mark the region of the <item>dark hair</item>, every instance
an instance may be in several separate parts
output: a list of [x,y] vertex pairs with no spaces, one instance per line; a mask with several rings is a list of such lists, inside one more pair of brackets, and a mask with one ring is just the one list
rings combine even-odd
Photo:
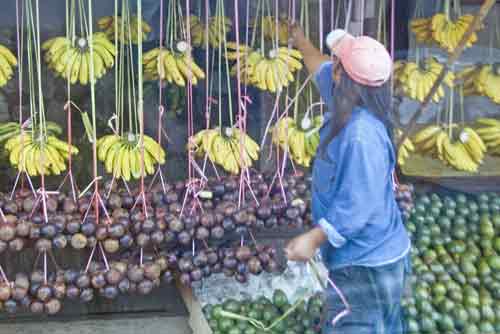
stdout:
[[323,155],[330,142],[341,132],[348,122],[355,107],[362,107],[373,113],[378,119],[384,123],[391,139],[392,139],[393,122],[394,118],[391,102],[391,89],[389,81],[379,87],[372,87],[360,84],[354,81],[345,71],[339,62],[340,70],[340,80],[335,85],[333,91],[333,114],[329,124],[329,131],[319,147],[320,154]]

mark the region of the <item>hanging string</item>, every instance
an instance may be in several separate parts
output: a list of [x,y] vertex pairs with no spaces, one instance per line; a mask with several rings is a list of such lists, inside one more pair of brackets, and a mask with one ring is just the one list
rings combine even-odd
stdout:
[[391,49],[391,57],[393,60],[394,62],[395,56],[395,0],[391,0]]
[[[77,187],[73,176],[72,169],[72,109],[73,103],[71,100],[71,83],[69,79],[71,70],[69,66],[66,75],[67,79],[67,101],[63,109],[67,112],[67,141],[69,149],[67,158],[68,162],[68,171],[62,181],[57,190],[60,191],[69,178],[70,187],[73,201],[76,203],[77,199]],[[66,0],[66,38],[70,40],[73,47],[76,41],[75,30],[75,1],[71,0],[71,4]],[[70,55],[68,54],[65,60],[67,62],[69,61]]]
[[[100,212],[99,208],[101,201],[99,191],[99,178],[97,164],[97,135],[96,128],[97,130],[96,113],[95,86],[94,60],[93,26],[91,23],[89,26],[88,38],[89,42],[90,62],[91,103],[92,119],[92,155],[93,159],[92,164],[93,164],[94,190],[95,195],[94,198],[95,219],[97,224],[101,223],[99,218]],[[88,14],[89,22],[93,22],[92,7],[92,0],[88,0]]]

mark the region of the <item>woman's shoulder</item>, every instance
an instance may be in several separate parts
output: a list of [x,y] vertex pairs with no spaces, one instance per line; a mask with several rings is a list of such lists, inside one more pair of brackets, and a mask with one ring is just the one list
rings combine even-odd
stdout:
[[384,124],[370,112],[363,108],[357,108],[351,120],[347,125],[345,129],[345,137],[346,141],[356,141],[367,146],[375,145],[381,142],[387,142],[388,138],[388,134]]

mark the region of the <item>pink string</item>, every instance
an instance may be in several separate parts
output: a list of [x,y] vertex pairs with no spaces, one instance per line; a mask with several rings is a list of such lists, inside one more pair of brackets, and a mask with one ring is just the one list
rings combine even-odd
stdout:
[[46,286],[48,282],[48,278],[47,261],[47,252],[45,251],[43,251],[43,264],[44,278],[44,282]]
[[96,243],[93,247],[85,268],[85,273],[87,273],[89,269],[91,262],[95,252],[97,244]]
[[9,281],[4,271],[2,266],[0,264],[0,274],[2,278],[5,283],[9,283]]
[[328,277],[327,276],[327,281],[332,287],[338,295],[345,307],[345,310],[342,311],[333,318],[332,323],[331,321],[333,327],[334,326],[344,317],[350,314],[351,312],[351,307],[343,293],[341,291],[332,280]]

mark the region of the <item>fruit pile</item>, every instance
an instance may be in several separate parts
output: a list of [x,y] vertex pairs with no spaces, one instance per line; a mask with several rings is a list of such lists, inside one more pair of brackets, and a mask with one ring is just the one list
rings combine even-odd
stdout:
[[214,274],[223,273],[227,277],[233,277],[238,283],[246,283],[250,275],[259,275],[263,272],[273,273],[277,273],[282,271],[276,260],[276,249],[269,246],[262,245],[252,246],[241,246],[237,246],[210,248],[204,249],[194,254],[188,251],[180,255],[177,263],[177,267],[180,273],[179,279],[182,284],[188,286]]
[[[454,51],[460,41],[474,19],[474,16],[469,14],[458,17],[456,20],[452,20],[443,13],[440,13],[428,18],[413,19],[410,24],[412,30],[416,35],[417,42],[428,44],[435,43],[440,47],[450,53]],[[474,32],[470,37],[466,43],[466,47],[471,47],[478,39],[477,33]]]
[[[473,172],[477,172],[479,167],[483,162],[484,156],[487,151],[486,145],[476,131],[470,127],[463,127],[458,135],[458,140],[453,140],[446,129],[439,125],[433,125],[425,127],[414,135],[413,142],[416,147],[416,152],[421,154],[428,155],[439,158],[444,163],[460,171]],[[456,128],[459,126],[452,123],[452,127]]]
[[[125,189],[118,189],[115,185],[107,198],[104,188],[101,196],[112,221],[108,221],[101,214],[101,222],[97,223],[91,212],[82,223],[82,218],[91,206],[91,194],[84,194],[75,204],[70,196],[63,193],[46,198],[46,205],[49,223],[45,223],[42,208],[29,190],[18,191],[13,199],[3,193],[0,197],[0,207],[5,215],[6,221],[0,224],[0,253],[20,251],[28,247],[33,247],[38,251],[43,251],[71,247],[75,249],[92,249],[99,240],[107,252],[113,254],[128,250],[134,247],[152,247],[173,249],[177,247],[190,247],[192,243],[219,242],[235,236],[248,238],[250,231],[297,228],[301,229],[311,224],[311,215],[309,206],[302,198],[310,198],[308,179],[302,175],[292,176],[282,179],[287,199],[287,205],[283,200],[280,186],[268,187],[271,178],[256,174],[252,176],[252,188],[260,203],[258,208],[255,203],[250,201],[251,195],[247,189],[248,204],[238,209],[239,181],[237,176],[220,180],[210,179],[199,200],[205,212],[179,218],[187,184],[183,182],[165,185],[166,193],[156,190],[146,194],[148,204],[147,211],[148,217],[137,207],[133,209],[138,193],[138,189],[133,189],[131,194]],[[186,203],[189,207],[198,202],[193,200]]]
[[413,246],[411,254],[413,265],[413,297],[405,301],[405,307],[410,333],[471,333],[492,334],[500,332],[500,194],[484,193],[476,195],[457,194],[453,195],[441,195],[433,193],[419,195],[416,200],[415,207],[406,223],[407,228],[411,235]]
[[[269,51],[267,58],[261,51],[256,51],[244,45],[239,48],[239,55],[236,51],[236,45],[228,44],[228,50],[230,47],[233,51],[227,52],[227,59],[232,60],[241,57],[239,70],[241,79],[245,82],[258,88],[265,91],[276,92],[288,87],[290,83],[295,80],[294,74],[302,69],[302,55],[298,50],[281,47]],[[236,63],[231,69],[231,75],[236,76],[238,72],[238,64]]]
[[[58,75],[64,78],[74,84],[79,83],[82,85],[90,84],[91,74],[90,68],[92,63],[90,56],[90,39],[82,37],[77,39],[75,45],[69,38],[63,37],[57,37],[47,40],[42,44],[42,48],[45,52],[45,60],[49,67]],[[93,62],[93,72],[96,79],[99,79],[105,75],[107,71],[114,66],[116,52],[116,47],[108,38],[105,33],[100,32],[92,34]]]
[[148,295],[163,282],[168,284],[172,283],[173,278],[168,257],[162,254],[154,257],[148,254],[144,256],[142,266],[136,263],[135,257],[123,254],[120,259],[110,261],[108,270],[104,264],[92,261],[89,266],[88,271],[71,269],[59,269],[52,273],[48,273],[47,278],[42,270],[35,270],[30,273],[17,273],[11,283],[0,282],[0,310],[12,315],[22,312],[29,312],[33,314],[44,314],[53,315],[59,313],[65,300],[78,300],[83,303],[88,303],[99,297],[109,300],[113,300],[121,294],[131,294]]
[[409,219],[413,210],[414,206],[414,186],[411,184],[399,184],[396,191],[396,199],[401,212],[404,219]]
[[323,120],[321,116],[317,116],[312,120],[308,117],[304,117],[299,126],[293,118],[289,117],[285,117],[278,121],[272,131],[272,139],[274,144],[279,146],[284,150],[289,150],[292,159],[299,165],[306,167],[310,167],[311,162],[315,155],[320,141],[319,130],[322,124]]
[[470,66],[459,73],[458,78],[464,81],[464,95],[468,96],[475,95],[479,95],[488,97],[495,103],[500,104],[500,64],[492,64],[477,66]]
[[212,162],[223,167],[224,170],[232,174],[238,174],[242,169],[251,167],[254,161],[258,160],[260,149],[253,139],[245,133],[243,133],[237,128],[224,128],[222,131],[219,127],[214,129],[205,129],[195,134],[189,141],[188,147],[191,147],[197,157],[204,158],[206,154]]
[[14,74],[13,67],[17,66],[17,59],[13,53],[9,49],[2,45],[0,45],[0,88],[6,85],[8,81],[12,78]]
[[[127,181],[140,178],[141,174],[141,163],[142,153],[139,136],[130,133],[126,138],[115,134],[103,136],[97,141],[98,159],[103,162],[107,173],[111,174],[117,179],[122,178]],[[166,154],[162,147],[151,137],[144,135],[144,175],[150,175],[154,174],[156,170],[155,165],[158,164],[163,165],[166,160]]]
[[[408,62],[398,61],[395,63],[394,74],[395,80],[398,87],[405,95],[420,102],[423,102],[444,66],[433,57],[425,59],[422,65],[415,62]],[[436,103],[440,101],[445,95],[444,85],[442,83],[431,100]],[[453,87],[454,75],[452,72],[448,72],[443,81],[446,86]]]
[[[122,16],[117,16],[116,21],[114,16],[105,16],[100,18],[97,23],[100,30],[102,30],[106,35],[108,39],[114,41],[116,36],[115,25],[118,29],[118,38],[120,43],[127,44],[131,43],[136,45],[138,42],[138,27],[140,22],[142,26],[142,39],[145,40],[147,39],[148,35],[152,30],[151,26],[145,21],[140,19],[135,15],[130,17],[130,22],[123,22]],[[123,34],[121,31],[123,25]]]
[[[264,332],[255,327],[249,322],[241,320],[235,320],[222,316],[222,311],[234,313],[257,320],[268,326],[284,314],[292,306],[284,292],[280,290],[275,290],[273,294],[272,300],[263,296],[250,300],[243,300],[239,301],[229,298],[222,303],[217,305],[206,305],[203,310],[205,317],[214,333],[228,334],[259,333]],[[299,305],[298,308],[289,315],[275,325],[269,332],[272,333],[303,334],[312,334],[321,332],[320,325],[320,319],[322,314],[323,302],[320,295],[315,295]]]
[[156,48],[149,51],[143,55],[144,73],[146,80],[165,80],[169,83],[175,83],[176,85],[184,87],[189,80],[195,85],[201,80],[205,78],[205,74],[201,68],[196,64],[191,55],[186,42],[179,42],[177,46],[178,51]]

